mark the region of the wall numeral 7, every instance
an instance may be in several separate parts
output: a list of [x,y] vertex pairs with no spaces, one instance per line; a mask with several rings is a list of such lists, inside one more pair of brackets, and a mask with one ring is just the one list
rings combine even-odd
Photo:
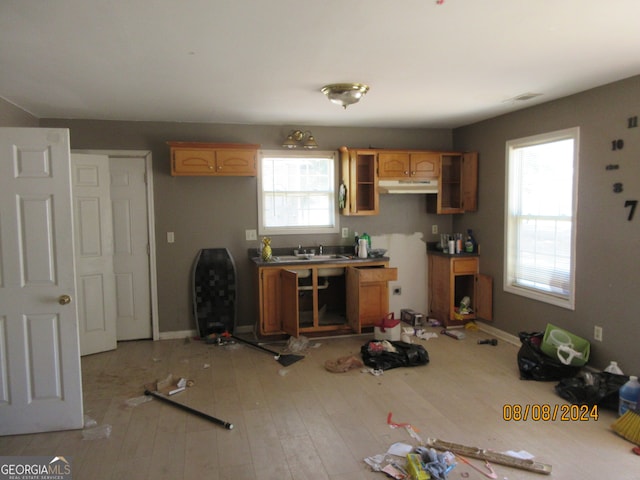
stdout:
[[626,201],[625,202],[625,208],[630,207],[630,209],[628,217],[628,221],[631,221],[633,218],[638,201],[636,200],[628,200]]

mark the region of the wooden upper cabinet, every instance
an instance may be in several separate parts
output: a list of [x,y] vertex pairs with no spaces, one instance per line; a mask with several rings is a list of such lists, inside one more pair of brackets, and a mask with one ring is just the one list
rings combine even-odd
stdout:
[[341,188],[346,189],[345,198],[340,208],[342,215],[377,215],[379,212],[378,179],[376,164],[377,154],[375,150],[362,149],[356,150],[350,150],[345,147],[340,147],[341,175]]
[[380,179],[391,180],[408,180],[437,179],[440,171],[440,152],[413,152],[409,151],[387,152],[378,152],[378,175]]
[[203,143],[195,142],[168,142],[171,152],[171,175],[176,176],[257,176],[257,152],[260,145]]
[[410,152],[410,166],[411,178],[416,179],[436,179],[439,177],[440,169],[440,152]]
[[428,213],[447,214],[456,214],[477,211],[478,173],[478,152],[468,152],[466,153],[441,153],[441,157],[438,190],[438,196],[427,195],[427,209]]
[[378,155],[378,175],[380,179],[408,179],[410,176],[410,157],[408,152],[380,152]]

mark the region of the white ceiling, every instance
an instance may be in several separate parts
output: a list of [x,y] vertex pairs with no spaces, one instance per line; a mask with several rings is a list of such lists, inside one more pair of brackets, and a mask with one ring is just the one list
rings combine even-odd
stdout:
[[[0,0],[0,96],[39,118],[62,118],[197,122],[303,126],[308,125],[382,127],[455,127],[575,93],[640,73],[640,2],[633,0],[137,0]],[[329,102],[319,90],[325,83],[358,82],[372,87],[362,101],[345,110]],[[527,102],[511,100],[524,93],[543,94]]]

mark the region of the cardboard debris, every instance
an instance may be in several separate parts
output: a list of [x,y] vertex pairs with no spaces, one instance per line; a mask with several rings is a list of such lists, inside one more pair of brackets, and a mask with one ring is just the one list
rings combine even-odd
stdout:
[[145,384],[145,389],[152,391],[155,391],[162,394],[170,396],[185,390],[187,386],[193,385],[193,382],[189,381],[189,382],[184,378],[174,378],[172,374],[169,374],[165,379],[154,382],[150,384]]

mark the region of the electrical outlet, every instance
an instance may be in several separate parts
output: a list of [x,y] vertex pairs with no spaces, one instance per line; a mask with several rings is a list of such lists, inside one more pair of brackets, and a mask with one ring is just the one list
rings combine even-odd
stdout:
[[344,227],[343,229],[342,227],[341,234],[342,238],[348,238],[349,236],[349,231],[348,227]]
[[167,243],[169,243],[171,244],[175,242],[175,236],[174,232],[167,232]]
[[432,230],[432,234],[438,234],[438,225],[436,224],[437,225],[432,225],[431,232]]
[[257,231],[254,229],[248,229],[250,230],[245,230],[245,234],[247,242],[248,241],[257,240]]
[[594,339],[597,341],[602,341],[603,339],[603,330],[601,326],[594,326]]

